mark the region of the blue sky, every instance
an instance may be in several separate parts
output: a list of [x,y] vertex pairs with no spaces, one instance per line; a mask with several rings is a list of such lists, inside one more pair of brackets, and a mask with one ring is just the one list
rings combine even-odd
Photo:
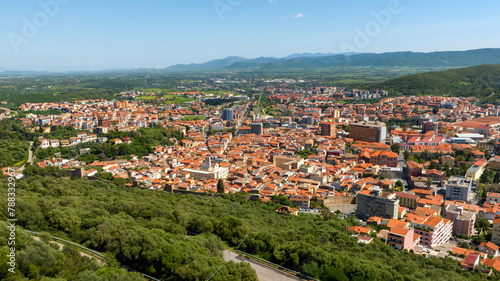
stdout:
[[[0,69],[49,69],[90,69],[164,67],[179,63],[198,63],[228,56],[240,56],[251,58],[264,56],[281,57],[294,53],[309,52],[337,53],[349,50],[363,52],[417,51],[422,52],[500,47],[500,1],[484,1],[412,0],[271,0],[136,0],[54,0],[22,1],[0,0]],[[43,3],[49,3],[49,9],[43,9]]]

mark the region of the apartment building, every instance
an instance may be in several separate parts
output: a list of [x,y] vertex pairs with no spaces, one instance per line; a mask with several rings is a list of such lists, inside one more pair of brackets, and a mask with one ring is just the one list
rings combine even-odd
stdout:
[[500,246],[500,219],[494,219],[493,222],[493,228],[491,242],[496,244]]
[[401,251],[405,249],[410,250],[414,248],[420,241],[420,236],[414,232],[414,228],[392,227],[388,233],[386,243],[392,247],[396,249]]
[[500,203],[500,193],[489,192],[487,193],[486,202],[490,202],[488,203],[493,204]]
[[372,121],[360,121],[362,122],[350,123],[350,138],[353,138],[354,141],[361,141],[372,142],[385,143],[387,135],[386,124],[382,122]]
[[372,188],[372,190],[363,190],[357,193],[357,206],[356,215],[362,219],[366,219],[372,216],[375,216],[387,218],[397,218],[398,214],[399,200],[394,193],[388,193],[382,192],[382,188]]
[[453,224],[450,220],[442,218],[435,216],[430,216],[425,218],[414,218],[411,222],[411,226],[415,228],[415,233],[420,234],[420,244],[430,248],[434,248],[448,242],[452,234],[453,228]]
[[310,199],[309,197],[301,196],[292,196],[291,195],[290,200],[292,203],[292,204],[296,205],[300,208],[309,209],[310,207]]
[[336,135],[336,123],[334,122],[322,122],[320,125],[320,135],[325,136],[335,137]]
[[453,176],[448,179],[448,181],[445,185],[446,190],[445,199],[448,200],[452,200],[469,201],[470,197],[472,181],[467,178]]
[[393,167],[397,167],[398,165],[398,154],[395,153],[391,151],[376,151],[370,154],[370,163],[374,165],[384,166]]
[[400,192],[395,192],[396,196],[399,200],[400,201],[399,204],[400,206],[405,207],[412,209],[416,209],[417,207],[417,201],[420,197],[417,195]]
[[474,228],[474,224],[476,220],[476,214],[472,212],[468,211],[464,211],[463,207],[452,204],[446,207],[445,218],[451,220],[453,224],[453,235],[458,235],[463,234],[468,236],[472,235]]

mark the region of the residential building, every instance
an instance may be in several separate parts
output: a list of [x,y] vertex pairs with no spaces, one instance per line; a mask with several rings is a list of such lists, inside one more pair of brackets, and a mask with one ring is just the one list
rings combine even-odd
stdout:
[[486,165],[486,161],[484,160],[477,160],[466,172],[466,177],[470,178],[474,180],[478,180],[484,171],[485,165]]
[[446,179],[446,172],[437,170],[435,169],[429,169],[431,170],[427,170],[424,174],[427,178],[431,178],[433,181],[434,182],[438,182],[445,181]]
[[370,163],[374,165],[385,166],[393,167],[397,167],[398,163],[398,154],[394,152],[390,151],[376,151],[370,154]]
[[468,211],[464,211],[463,207],[453,204],[446,206],[445,217],[453,222],[453,235],[458,235],[463,234],[469,236],[471,236],[474,230],[474,225],[476,218],[476,213]]
[[336,135],[336,123],[334,122],[322,122],[320,125],[320,135],[325,136],[335,137]]
[[424,168],[422,164],[412,161],[408,161],[407,163],[407,167],[408,171],[410,174],[410,176],[417,176],[417,177],[422,175],[422,172]]
[[352,231],[357,233],[358,234],[364,234],[368,235],[374,232],[374,230],[373,229],[369,227],[356,226],[352,226],[350,227],[349,227],[348,231]]
[[261,123],[252,123],[251,126],[251,133],[257,135],[261,135],[263,132],[263,124]]
[[474,270],[474,269],[479,263],[481,259],[481,255],[478,253],[472,253],[468,255],[461,261],[461,263],[460,264],[462,269],[465,270]]
[[500,203],[500,193],[489,192],[487,193],[486,202],[490,202],[488,203],[493,204]]
[[54,148],[58,148],[60,145],[60,141],[57,139],[51,139],[50,142],[50,146]]
[[479,245],[479,251],[480,251],[489,255],[493,257],[495,257],[499,255],[499,251],[500,247],[496,245],[491,242],[484,242]]
[[43,149],[50,147],[50,141],[47,139],[43,139],[40,141],[40,145],[39,147]]
[[496,244],[500,246],[500,219],[494,219],[493,222],[493,228],[491,242]]
[[377,216],[387,218],[397,218],[398,214],[399,201],[394,193],[387,193],[383,192],[381,188],[372,188],[372,190],[363,190],[357,193],[357,208],[356,213],[358,217],[362,219],[366,219],[372,216]]
[[469,201],[470,197],[472,181],[467,178],[453,176],[450,177],[445,185],[446,190],[445,199],[448,200],[452,200]]
[[413,209],[416,209],[417,207],[417,201],[420,197],[417,195],[400,192],[395,192],[396,196],[399,200],[399,205],[405,207]]
[[287,170],[292,169],[299,169],[302,165],[304,163],[304,159],[300,157],[289,157],[281,155],[279,156],[275,156],[273,159],[273,163],[276,167]]
[[[500,204],[496,205],[493,205],[489,207],[486,207],[480,210],[479,209],[478,217],[486,219],[490,221],[494,220],[498,215],[500,218]],[[486,201],[485,204],[486,206],[486,203],[489,201]]]
[[372,142],[385,143],[387,134],[386,128],[386,124],[382,122],[372,121],[360,121],[362,122],[350,123],[350,138],[353,138],[354,141],[361,141]]
[[290,200],[292,203],[292,204],[296,205],[300,208],[309,209],[310,207],[310,198],[305,196],[292,196],[291,195]]
[[453,228],[453,224],[450,220],[442,218],[435,216],[431,216],[424,218],[418,217],[414,218],[411,222],[411,226],[415,228],[415,233],[420,234],[420,244],[430,248],[434,248],[448,242],[452,234]]
[[414,228],[392,227],[388,233],[386,244],[387,244],[396,249],[401,251],[405,249],[410,250],[414,248],[420,241],[420,236],[414,232]]
[[233,114],[233,109],[223,109],[222,115],[222,119],[228,121],[232,121],[234,119]]

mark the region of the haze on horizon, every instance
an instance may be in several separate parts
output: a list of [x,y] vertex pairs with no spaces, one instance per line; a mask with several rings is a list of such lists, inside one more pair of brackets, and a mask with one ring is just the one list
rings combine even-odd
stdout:
[[55,71],[142,68],[162,68],[176,64],[200,63],[229,56],[240,56],[248,58],[265,57],[282,57],[295,53],[339,53],[350,51],[377,53],[400,51],[425,52],[463,50],[500,47],[500,38],[498,34],[500,19],[497,14],[500,7],[500,2],[491,0],[475,3],[463,0],[453,1],[415,1],[395,0],[373,1],[266,0],[154,1],[111,0],[107,1],[46,0],[22,2],[4,0],[0,14],[2,28],[0,34],[0,70],[50,70]]

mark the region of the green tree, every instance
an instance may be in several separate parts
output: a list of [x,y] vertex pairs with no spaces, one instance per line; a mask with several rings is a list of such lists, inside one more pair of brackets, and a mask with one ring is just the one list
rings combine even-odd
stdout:
[[225,190],[224,183],[223,179],[219,179],[218,183],[217,184],[217,192],[220,193],[225,193]]
[[401,180],[397,180],[395,184],[395,185],[394,189],[398,191],[403,191],[404,187],[404,186]]
[[497,184],[499,184],[500,182],[500,171],[497,171],[494,176],[493,178],[493,182]]
[[398,143],[393,143],[395,144],[392,144],[390,148],[391,148],[392,151],[398,154],[399,154],[401,147]]

